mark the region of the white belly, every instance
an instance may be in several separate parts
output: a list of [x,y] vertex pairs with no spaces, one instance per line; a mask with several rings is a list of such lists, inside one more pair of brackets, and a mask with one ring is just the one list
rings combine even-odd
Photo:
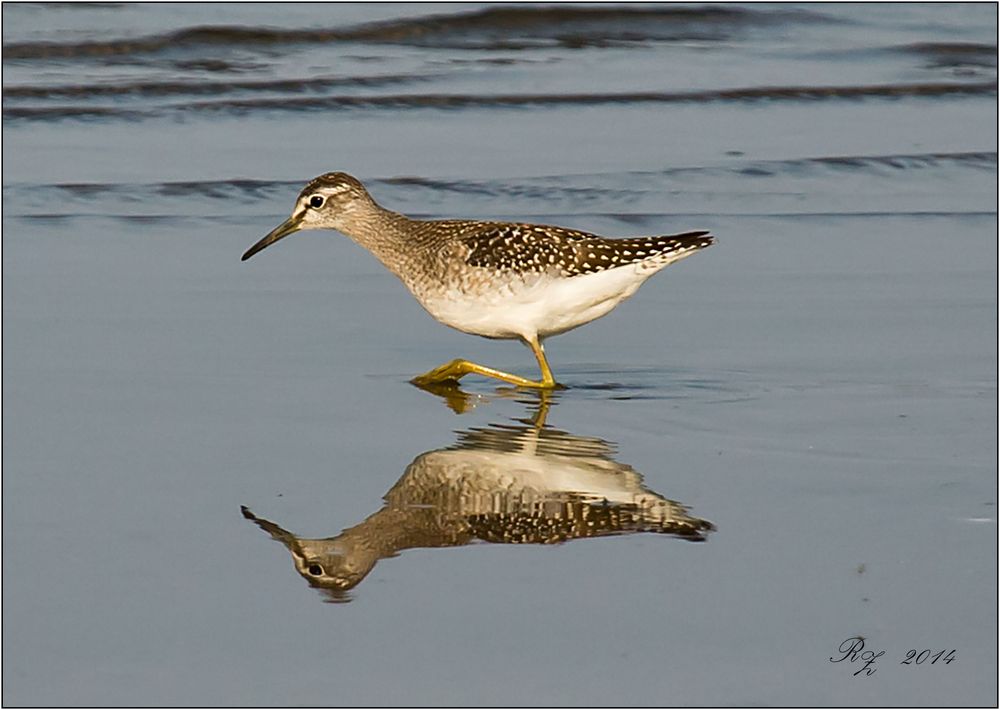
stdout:
[[503,339],[544,337],[565,332],[605,315],[621,302],[631,296],[654,271],[642,271],[634,265],[570,278],[563,278],[540,275],[509,282],[482,295],[469,295],[456,289],[422,299],[422,305],[438,320],[461,331],[486,337]]

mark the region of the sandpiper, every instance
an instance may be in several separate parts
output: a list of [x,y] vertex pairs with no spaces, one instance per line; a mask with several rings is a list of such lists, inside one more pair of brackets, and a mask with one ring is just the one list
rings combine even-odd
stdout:
[[290,217],[244,253],[243,261],[288,235],[305,229],[333,229],[341,232],[365,248],[402,281],[425,310],[437,320],[460,331],[495,339],[519,339],[532,349],[541,370],[541,380],[532,380],[458,358],[411,380],[423,386],[453,382],[472,372],[523,387],[547,389],[558,387],[544,354],[543,340],[600,318],[635,293],[644,281],[668,265],[712,244],[714,239],[704,230],[672,235],[612,239],[556,226],[490,221],[412,219],[378,205],[358,179],[338,171],[315,177],[300,193]]

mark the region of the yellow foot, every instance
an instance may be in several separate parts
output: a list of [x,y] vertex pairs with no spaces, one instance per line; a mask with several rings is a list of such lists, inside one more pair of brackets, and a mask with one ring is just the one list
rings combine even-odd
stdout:
[[477,374],[507,382],[522,387],[541,389],[554,389],[563,387],[556,383],[549,372],[549,377],[539,381],[533,381],[513,374],[507,373],[462,359],[457,359],[429,371],[412,379],[411,382],[417,386],[426,387],[430,385],[449,383],[457,383],[459,379],[468,374]]

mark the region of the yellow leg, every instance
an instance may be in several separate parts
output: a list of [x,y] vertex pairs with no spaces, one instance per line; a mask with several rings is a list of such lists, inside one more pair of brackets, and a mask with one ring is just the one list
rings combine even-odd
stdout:
[[536,338],[532,340],[525,341],[527,345],[531,348],[538,362],[542,376],[541,388],[546,389],[552,389],[558,386],[551,371],[546,359],[543,346],[539,340]]
[[541,389],[553,389],[559,387],[554,379],[545,357],[543,349],[539,341],[535,339],[530,341],[525,341],[534,353],[541,369],[542,379],[538,381],[533,381],[516,375],[491,368],[463,359],[457,359],[433,369],[410,380],[418,386],[425,386],[457,381],[462,377],[468,374],[477,374],[507,382],[517,386]]

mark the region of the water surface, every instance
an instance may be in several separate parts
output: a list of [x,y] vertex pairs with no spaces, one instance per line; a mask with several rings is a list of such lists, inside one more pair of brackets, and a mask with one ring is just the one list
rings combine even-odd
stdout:
[[[997,157],[996,6],[988,5],[507,6],[503,5],[3,5],[3,703],[11,705],[802,705],[996,705]],[[471,378],[457,391],[423,392],[408,378],[456,356],[531,375],[534,361],[523,345],[472,338],[436,324],[368,254],[336,233],[304,233],[243,264],[241,253],[285,217],[306,180],[330,169],[355,173],[385,206],[417,216],[526,219],[619,236],[711,229],[718,243],[654,278],[610,316],[546,344],[561,390],[548,400]],[[830,658],[852,636],[885,653],[871,677]],[[955,661],[901,665],[909,650],[954,651]]]

